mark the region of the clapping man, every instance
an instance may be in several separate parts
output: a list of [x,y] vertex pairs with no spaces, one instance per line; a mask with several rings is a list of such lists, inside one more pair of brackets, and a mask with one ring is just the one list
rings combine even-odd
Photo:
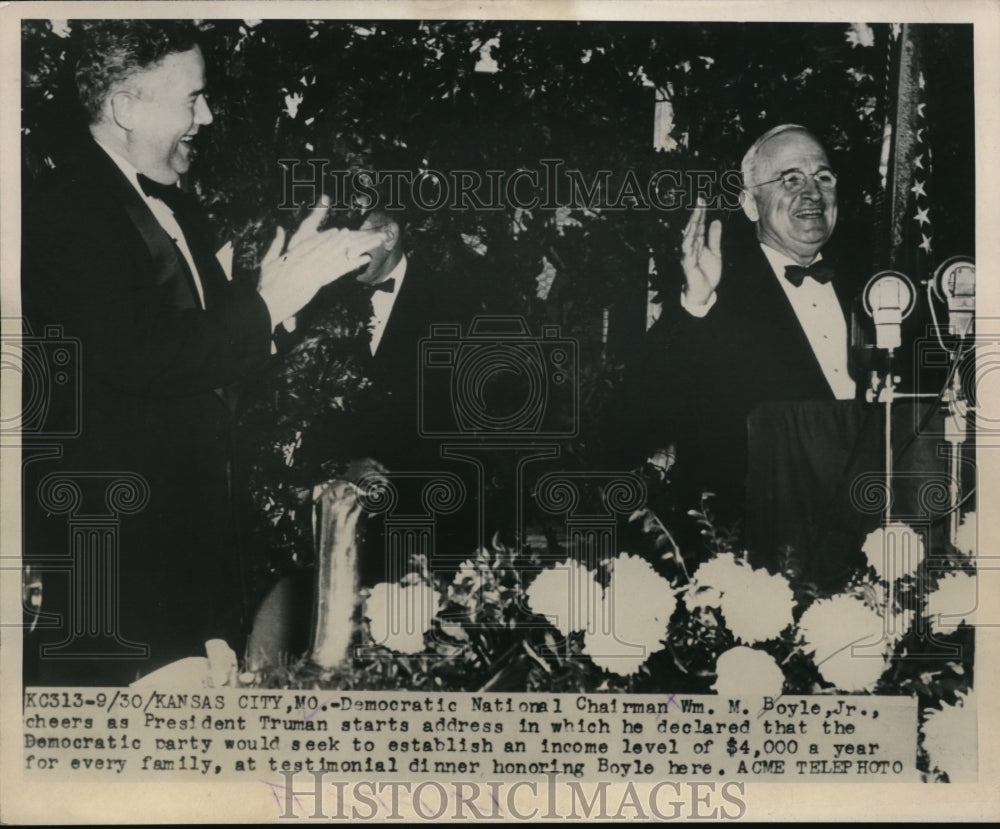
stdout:
[[[237,647],[241,634],[240,577],[230,502],[230,414],[222,390],[255,370],[270,355],[273,330],[307,303],[325,283],[366,264],[364,234],[318,230],[325,208],[318,207],[288,242],[278,238],[264,260],[258,290],[229,281],[215,257],[208,226],[195,199],[177,187],[213,117],[205,95],[205,66],[194,25],[181,21],[121,20],[90,23],[75,79],[91,133],[72,164],[59,165],[47,179],[25,193],[23,228],[22,294],[25,312],[35,331],[55,324],[80,342],[81,380],[80,437],[65,442],[59,473],[138,473],[149,487],[148,505],[120,524],[120,572],[101,575],[117,585],[118,607],[93,609],[105,621],[103,630],[74,631],[75,638],[112,634],[131,645],[121,651],[135,658],[41,659],[31,681],[120,684],[176,658],[203,653],[206,639],[219,637]],[[57,538],[52,520],[40,515],[26,536],[25,556],[51,555],[42,538]],[[36,492],[25,486],[26,507],[30,510]],[[65,627],[54,632],[55,640],[71,638]],[[57,590],[46,591],[47,610]]]

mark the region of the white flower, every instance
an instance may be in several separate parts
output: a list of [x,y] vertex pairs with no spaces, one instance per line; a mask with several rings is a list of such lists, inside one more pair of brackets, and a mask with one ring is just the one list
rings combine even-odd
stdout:
[[924,546],[922,537],[906,525],[901,523],[891,523],[887,527],[876,529],[867,536],[862,548],[869,564],[883,581],[893,580],[915,573],[919,564],[924,559]]
[[722,553],[701,564],[693,576],[684,598],[688,610],[692,612],[699,607],[721,607],[721,596],[728,590],[735,589],[743,582],[749,567],[736,559],[733,553]]
[[[479,590],[483,585],[489,569],[488,564],[481,560],[467,559],[461,563],[451,585],[462,589],[463,591],[473,593]],[[454,594],[454,588],[448,592]]]
[[718,657],[716,665],[717,680],[712,688],[717,694],[734,698],[741,695],[766,696],[776,697],[781,694],[784,682],[783,671],[768,653],[745,646],[737,646],[726,651]]
[[654,653],[664,648],[668,624],[677,604],[673,589],[668,581],[658,574],[650,564],[640,557],[622,554],[614,560],[612,574],[595,619],[599,623],[588,626],[583,649],[597,666],[623,676],[634,673]]
[[899,642],[910,630],[916,617],[913,596],[900,597],[897,593],[895,605],[902,599],[904,603],[903,607],[894,606],[888,616],[886,605],[889,598],[889,591],[885,582],[870,583],[866,581],[858,585],[869,595],[853,594],[868,606],[876,610],[883,620],[884,647],[886,656],[891,656]]
[[664,648],[668,622],[655,612],[636,612],[637,608],[619,594],[614,593],[609,589],[604,594],[594,624],[586,631],[583,650],[598,667],[621,676],[626,676],[635,673],[651,655]]
[[948,575],[939,580],[937,588],[926,597],[926,613],[932,626],[941,631],[955,628],[963,622],[970,625],[975,625],[975,612],[978,606],[978,575],[964,572],[956,572]]
[[685,603],[690,612],[702,607],[719,607],[725,619],[726,625],[739,640],[749,643],[776,638],[793,620],[794,595],[785,577],[772,575],[763,569],[755,569],[739,560],[731,553],[723,553],[702,564],[695,573],[685,595]]
[[828,599],[817,601],[807,609],[800,619],[798,629],[803,641],[803,653],[813,654],[813,660],[823,678],[841,690],[851,692],[871,690],[888,666],[883,619],[859,599],[848,595],[838,595]]
[[970,690],[966,695],[958,694],[958,705],[946,705],[940,710],[929,709],[921,726],[924,747],[929,757],[930,768],[946,773],[951,783],[978,782],[978,739],[977,702],[975,692]]
[[614,560],[612,572],[605,595],[606,600],[609,593],[613,595],[616,601],[629,610],[628,618],[633,620],[654,621],[666,625],[676,608],[676,599],[673,589],[668,580],[659,575],[649,562],[640,557],[622,553]]
[[529,586],[526,592],[529,607],[536,613],[547,617],[550,623],[566,636],[573,632],[588,628],[588,620],[595,620],[599,618],[602,591],[592,572],[575,560],[568,560],[561,565],[542,571]]
[[779,575],[771,575],[766,570],[743,567],[744,572],[742,580],[728,587],[722,595],[720,606],[727,628],[740,640],[747,643],[766,641],[775,638],[793,622],[792,611],[795,604],[794,595],[786,579]]
[[908,634],[917,615],[913,609],[906,608],[891,615],[884,624],[885,644],[885,653],[887,657],[891,656],[899,642]]
[[654,643],[654,647],[648,648],[621,641],[611,634],[587,634],[583,651],[599,668],[621,676],[628,676],[636,673],[652,654],[663,648],[663,643]]
[[977,515],[975,511],[971,511],[964,515],[958,529],[955,545],[958,550],[971,556],[975,556],[978,546],[978,532]]
[[366,600],[364,615],[369,621],[373,641],[394,651],[402,653],[418,653],[424,650],[424,635],[431,625],[431,621],[438,606],[439,597],[432,587],[424,584],[403,586],[397,583],[380,583],[375,586]]

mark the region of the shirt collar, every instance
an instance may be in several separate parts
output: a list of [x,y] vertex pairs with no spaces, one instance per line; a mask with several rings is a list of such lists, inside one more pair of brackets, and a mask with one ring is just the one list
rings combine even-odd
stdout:
[[407,270],[407,258],[404,254],[391,272],[387,275],[385,279],[380,281],[386,281],[390,279],[395,279],[395,286],[392,295],[396,295],[399,291]]
[[[763,243],[760,244],[761,249],[768,261],[775,275],[779,277],[784,277],[785,269],[788,265],[798,265],[799,263],[785,254]],[[809,265],[814,264],[822,259],[822,252],[817,254]]]
[[147,198],[138,181],[138,170],[128,161],[101,141],[95,138],[95,141],[101,149],[105,152],[121,171],[134,188],[144,200]]

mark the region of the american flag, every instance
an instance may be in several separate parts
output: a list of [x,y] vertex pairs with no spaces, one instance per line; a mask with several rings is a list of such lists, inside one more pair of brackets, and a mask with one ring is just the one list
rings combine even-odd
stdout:
[[931,146],[931,114],[927,110],[929,78],[924,75],[925,31],[920,25],[904,24],[890,29],[890,75],[892,79],[880,170],[882,186],[881,200],[884,212],[880,217],[887,232],[880,234],[884,248],[878,264],[900,271],[918,283],[933,276],[935,256],[931,204],[932,151]]
[[910,220],[907,234],[909,250],[905,256],[911,266],[910,275],[917,281],[929,279],[933,272],[933,228],[931,218],[930,186],[932,169],[932,153],[929,138],[929,123],[926,111],[926,82],[923,72],[919,72],[917,81],[915,123],[915,138],[913,163],[913,182],[910,188],[911,198]]

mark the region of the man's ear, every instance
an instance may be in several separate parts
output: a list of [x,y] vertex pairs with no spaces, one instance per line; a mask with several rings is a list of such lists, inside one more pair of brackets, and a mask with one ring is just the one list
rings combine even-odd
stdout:
[[740,205],[743,211],[750,221],[757,222],[759,218],[759,212],[755,196],[752,195],[748,189],[742,189],[740,195]]
[[392,221],[388,221],[383,229],[384,235],[383,247],[388,251],[392,251],[396,247],[399,242],[401,233],[399,223]]
[[120,91],[111,95],[108,103],[111,113],[112,120],[121,128],[130,131],[134,128],[136,117],[136,109],[137,99],[131,93]]

